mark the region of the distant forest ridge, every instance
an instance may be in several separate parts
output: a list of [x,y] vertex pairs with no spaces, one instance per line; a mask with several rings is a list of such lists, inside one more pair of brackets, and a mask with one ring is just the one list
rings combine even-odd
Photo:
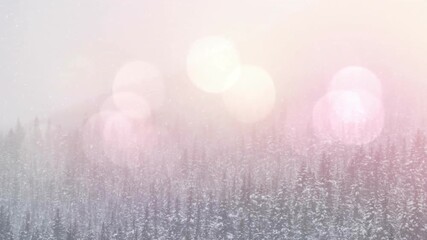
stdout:
[[155,131],[145,143],[129,151],[106,144],[97,133],[83,128],[73,131],[52,127],[41,128],[37,120],[29,127],[17,126],[0,139],[0,240],[75,239],[166,239],[170,240],[185,239],[215,240],[224,239],[402,239],[412,240],[427,239],[427,165],[426,138],[422,130],[410,136],[386,135],[367,145],[352,146],[335,143],[322,143],[313,138],[299,145],[289,136],[282,135],[272,128],[242,130],[231,139],[221,139],[221,134],[207,130],[199,134],[184,134],[175,128],[173,137]]

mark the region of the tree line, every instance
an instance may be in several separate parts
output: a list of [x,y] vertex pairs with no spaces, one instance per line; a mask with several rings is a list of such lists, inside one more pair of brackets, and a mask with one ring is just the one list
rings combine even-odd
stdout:
[[[102,145],[102,141],[86,142],[87,130],[70,131],[48,124],[43,127],[37,119],[31,126],[24,127],[20,124],[0,138],[0,239],[9,240],[15,239],[24,240],[50,239],[61,240],[84,239],[116,240],[135,239],[197,239],[201,240],[214,239],[383,239],[427,239],[427,168],[426,139],[423,132],[419,131],[408,137],[380,138],[371,144],[362,146],[348,146],[336,143],[320,143],[313,139],[298,145],[291,137],[279,135],[277,129],[247,130],[234,135],[233,145],[221,144],[220,138],[208,130],[199,135],[188,136],[177,130],[173,138],[159,138],[150,148],[144,147],[131,154],[120,152],[113,156]],[[129,163],[128,158],[137,159]]]

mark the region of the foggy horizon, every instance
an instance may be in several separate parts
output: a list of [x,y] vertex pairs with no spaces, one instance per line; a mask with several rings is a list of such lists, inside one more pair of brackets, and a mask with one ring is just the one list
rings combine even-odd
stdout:
[[[426,33],[408,30],[422,27],[423,11],[426,7],[423,1],[392,1],[383,9],[380,3],[354,2],[324,4],[320,1],[249,1],[243,9],[239,1],[217,1],[203,4],[196,1],[186,1],[179,3],[172,1],[129,1],[123,2],[110,0],[101,2],[95,1],[45,1],[34,3],[27,1],[5,1],[0,9],[2,17],[1,50],[0,61],[3,67],[1,73],[2,85],[0,89],[3,99],[0,109],[3,113],[0,124],[4,130],[13,127],[18,119],[27,123],[36,117],[47,119],[88,100],[111,94],[115,76],[121,67],[129,61],[138,60],[153,64],[161,73],[168,93],[167,98],[172,102],[181,96],[174,88],[178,87],[191,92],[193,99],[206,97],[193,89],[186,72],[185,60],[192,44],[198,39],[207,36],[223,36],[233,42],[243,63],[260,66],[270,74],[276,86],[277,98],[275,110],[290,108],[304,96],[314,99],[322,95],[333,75],[346,65],[358,65],[366,67],[378,75],[383,85],[385,102],[401,101],[418,108],[423,104],[426,72],[421,69],[423,60],[417,52],[426,51]],[[422,122],[426,115],[418,111],[412,118]],[[172,106],[166,103],[161,110],[167,111]],[[357,9],[364,14],[362,18],[357,18]],[[386,13],[375,15],[375,11],[382,9]],[[332,56],[322,60],[324,54]]]

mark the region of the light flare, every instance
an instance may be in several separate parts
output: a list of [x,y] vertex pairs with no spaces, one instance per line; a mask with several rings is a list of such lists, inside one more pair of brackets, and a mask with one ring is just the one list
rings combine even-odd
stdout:
[[261,68],[253,66],[242,66],[241,71],[241,75],[238,81],[227,91],[223,93],[223,100],[228,111],[239,121],[247,123],[252,123],[257,122],[267,117],[267,116],[272,110],[274,106],[276,98],[276,89],[273,80],[267,72]]
[[381,99],[382,93],[382,88],[381,83],[377,76],[372,72],[364,67],[356,66],[349,66],[344,68],[339,71],[334,75],[329,87],[329,91],[348,90],[366,91],[375,96]]
[[331,91],[321,98],[316,104],[313,110],[313,127],[317,136],[321,139],[328,142],[336,141],[351,145],[361,145],[370,143],[378,137],[383,129],[384,119],[384,110],[381,101],[376,97],[365,91],[355,91]]
[[149,104],[145,100],[145,99],[135,94],[127,92],[122,92],[113,95],[111,99],[118,110],[125,115],[130,118],[140,120],[147,120],[151,115],[151,110]]
[[199,88],[204,91],[212,93],[220,93],[225,91],[228,89],[238,80],[240,71],[240,60],[239,55],[232,42],[225,38],[217,36],[213,36],[207,37],[198,40],[192,45],[187,58],[187,73],[192,82]]
[[152,130],[149,124],[130,118],[121,112],[119,111],[101,111],[87,120],[83,129],[83,140],[82,142],[85,154],[89,158],[98,160],[102,156],[106,156],[110,160],[116,164],[121,165],[133,166],[138,164],[138,157],[141,150],[146,150],[148,139]]

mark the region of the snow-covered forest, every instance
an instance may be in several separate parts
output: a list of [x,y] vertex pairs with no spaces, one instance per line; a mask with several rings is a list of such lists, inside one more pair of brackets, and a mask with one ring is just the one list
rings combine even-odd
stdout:
[[[391,139],[382,138],[366,146],[349,146],[338,144],[324,144],[314,141],[304,149],[300,149],[286,136],[279,135],[272,125],[264,131],[258,131],[254,128],[243,130],[235,136],[236,146],[227,147],[206,137],[213,135],[207,128],[201,135],[187,139],[178,137],[186,135],[178,129],[174,129],[176,138],[159,138],[149,152],[135,151],[133,156],[138,162],[126,165],[116,164],[125,156],[118,154],[112,157],[99,141],[97,145],[92,144],[89,151],[84,149],[84,130],[68,132],[50,124],[41,125],[37,119],[28,127],[23,127],[20,123],[1,138],[0,199],[0,239],[68,239],[269,239],[427,239],[427,167],[426,138],[421,131],[408,137]],[[174,147],[170,147],[170,141],[177,141]]]
[[427,0],[65,0],[0,0],[0,240],[427,240]]

